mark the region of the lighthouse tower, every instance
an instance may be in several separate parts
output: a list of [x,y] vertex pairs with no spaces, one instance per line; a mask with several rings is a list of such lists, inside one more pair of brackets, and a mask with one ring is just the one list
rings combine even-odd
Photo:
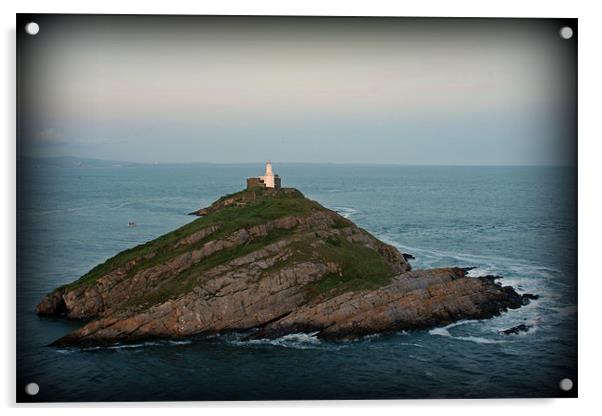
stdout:
[[265,174],[264,176],[260,176],[260,178],[264,183],[266,188],[275,188],[275,175],[273,174],[272,165],[270,161],[267,161],[266,164],[265,170]]
[[272,165],[270,161],[268,161],[266,162],[265,175],[268,176],[273,176]]
[[257,177],[251,177],[247,178],[247,189],[250,189],[256,187],[279,189],[281,188],[281,179],[278,175],[273,173],[272,165],[270,161],[267,161],[265,169],[265,175]]

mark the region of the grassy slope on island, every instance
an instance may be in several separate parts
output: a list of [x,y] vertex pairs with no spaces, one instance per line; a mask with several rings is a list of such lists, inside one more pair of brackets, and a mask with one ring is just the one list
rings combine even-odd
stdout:
[[[80,278],[72,283],[65,285],[69,290],[81,285],[94,283],[97,279],[132,260],[137,260],[137,265],[131,269],[129,274],[133,274],[142,268],[150,267],[163,262],[197,246],[201,246],[208,240],[218,239],[244,227],[250,227],[290,215],[307,215],[314,211],[326,209],[319,204],[304,197],[301,193],[293,192],[266,197],[256,190],[244,191],[222,197],[218,201],[235,196],[240,196],[245,202],[245,206],[232,206],[226,207],[205,217],[199,218],[175,230],[148,242],[123,251],[96,266]],[[198,231],[212,225],[219,225],[221,229],[191,246],[175,248],[176,242]],[[155,256],[147,260],[143,260],[145,256],[155,253]]]
[[[100,277],[133,260],[137,262],[127,272],[128,278],[134,276],[138,271],[164,263],[181,254],[200,247],[210,241],[225,237],[242,228],[250,227],[288,216],[306,216],[314,212],[327,210],[316,202],[306,198],[299,192],[292,189],[274,193],[267,193],[260,189],[243,191],[220,198],[216,203],[232,198],[236,199],[237,203],[220,209],[149,242],[124,251],[95,267],[76,281],[63,287],[70,290],[83,285],[92,284]],[[328,274],[322,279],[307,286],[308,296],[312,298],[325,295],[332,296],[348,291],[374,289],[387,283],[394,274],[391,265],[376,251],[359,244],[350,243],[343,236],[336,236],[322,240],[313,232],[297,233],[297,241],[291,244],[293,255],[289,259],[273,266],[267,273],[294,263],[305,261],[336,262],[340,267],[340,272]],[[133,297],[124,307],[145,308],[163,302],[191,290],[200,274],[205,271],[257,250],[292,234],[293,230],[274,229],[266,236],[230,249],[221,250],[211,255],[152,292]],[[191,245],[176,247],[177,242],[202,229],[214,225],[219,225],[217,231]],[[335,223],[334,229],[351,225],[341,218],[341,223]]]

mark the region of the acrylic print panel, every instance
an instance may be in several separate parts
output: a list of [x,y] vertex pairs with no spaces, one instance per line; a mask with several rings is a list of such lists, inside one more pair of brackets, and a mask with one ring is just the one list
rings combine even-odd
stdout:
[[491,19],[61,15],[18,15],[18,205],[17,400],[22,402],[571,397],[577,396],[576,99],[577,20],[571,19]]

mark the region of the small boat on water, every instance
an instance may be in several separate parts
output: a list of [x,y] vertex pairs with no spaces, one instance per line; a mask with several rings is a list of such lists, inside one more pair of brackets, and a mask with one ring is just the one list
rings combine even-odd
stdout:
[[129,221],[128,224],[128,228],[131,228],[136,227],[137,224],[135,222],[131,221]]

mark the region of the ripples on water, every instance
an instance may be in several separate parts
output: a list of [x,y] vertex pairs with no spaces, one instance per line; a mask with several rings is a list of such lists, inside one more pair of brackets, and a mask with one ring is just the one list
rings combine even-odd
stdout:
[[[576,375],[576,228],[573,170],[564,168],[406,167],[278,166],[285,186],[294,186],[402,251],[415,255],[414,268],[450,266],[475,267],[469,275],[503,275],[502,283],[542,297],[528,306],[485,321],[464,321],[428,331],[369,336],[353,342],[322,342],[313,334],[292,334],[273,340],[243,341],[243,333],[182,340],[160,340],[95,348],[53,348],[46,345],[79,326],[79,322],[39,318],[32,312],[37,301],[53,288],[73,280],[118,251],[150,240],[193,219],[185,214],[243,186],[245,177],[260,171],[262,166],[218,166],[89,168],[39,167],[28,172],[20,214],[21,275],[18,284],[18,385],[35,380],[42,388],[35,400],[65,401],[100,400],[329,399],[445,397],[537,397],[558,395],[558,380]],[[499,332],[521,323],[530,326],[529,332],[507,336]],[[137,227],[127,228],[128,221],[136,221]]]

